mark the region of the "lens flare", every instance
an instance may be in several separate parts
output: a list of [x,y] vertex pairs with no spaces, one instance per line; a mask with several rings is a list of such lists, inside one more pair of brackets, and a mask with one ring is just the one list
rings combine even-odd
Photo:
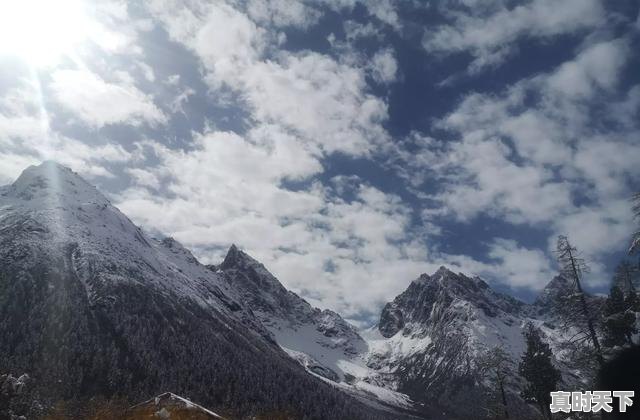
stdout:
[[75,48],[88,37],[91,29],[91,21],[85,12],[85,6],[81,0],[1,0],[0,5],[0,55],[7,55],[16,56],[35,66],[54,65],[62,57],[73,53]]

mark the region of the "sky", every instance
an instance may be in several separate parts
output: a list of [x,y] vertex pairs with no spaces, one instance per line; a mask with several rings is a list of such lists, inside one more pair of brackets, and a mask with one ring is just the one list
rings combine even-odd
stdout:
[[433,273],[440,265],[482,277],[498,289],[530,302],[557,272],[554,253],[557,235],[566,234],[591,265],[585,280],[593,293],[607,290],[614,266],[624,256],[635,227],[629,197],[640,188],[640,19],[637,1],[573,0],[401,0],[238,0],[60,1],[28,0],[0,4],[0,185],[12,182],[26,166],[53,159],[79,172],[135,222],[154,235],[173,236],[205,263],[219,263],[233,242],[266,265],[288,287],[318,307],[334,309],[360,326],[374,322],[385,302],[390,301],[422,273]]

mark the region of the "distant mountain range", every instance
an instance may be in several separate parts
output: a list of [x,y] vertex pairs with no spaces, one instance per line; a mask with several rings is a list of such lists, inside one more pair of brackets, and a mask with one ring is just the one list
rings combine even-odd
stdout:
[[[316,309],[302,298],[287,289],[260,263],[232,244],[222,264],[205,266],[173,238],[152,238],[135,225],[95,188],[69,169],[50,161],[27,168],[13,184],[0,188],[0,372],[30,373],[44,402],[87,398],[94,395],[123,396],[135,403],[170,390],[230,418],[369,419],[417,418],[468,419],[480,415],[474,402],[484,386],[475,373],[486,351],[499,344],[516,363],[525,348],[521,330],[528,321],[538,326],[554,350],[566,384],[580,384],[584,374],[570,366],[559,345],[562,339],[553,310],[555,299],[569,284],[560,276],[551,281],[533,305],[494,291],[482,279],[455,273],[442,266],[434,275],[423,274],[383,309],[377,326],[361,332],[333,311]],[[518,397],[523,381],[515,373],[508,392],[513,395],[513,410],[525,418],[532,412]],[[590,297],[590,304],[599,305],[599,298]]]

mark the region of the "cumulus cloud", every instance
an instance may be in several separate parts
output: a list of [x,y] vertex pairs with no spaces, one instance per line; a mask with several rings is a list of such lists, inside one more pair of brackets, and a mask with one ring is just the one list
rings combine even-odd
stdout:
[[264,26],[272,25],[276,27],[282,27],[291,26],[299,28],[306,28],[316,23],[322,14],[320,11],[300,1],[294,0],[250,0],[247,5],[247,12],[250,18],[257,23]]
[[[546,228],[551,232],[547,254],[551,256],[556,234],[569,234],[602,275],[602,260],[607,254],[623,248],[632,223],[628,199],[632,180],[639,177],[636,160],[638,124],[629,121],[638,111],[631,94],[619,101],[618,81],[629,56],[628,41],[622,38],[592,43],[579,50],[575,57],[550,72],[519,81],[498,95],[473,93],[467,95],[454,110],[437,123],[439,127],[458,135],[458,141],[439,142],[435,139],[418,137],[411,143],[419,151],[404,154],[403,161],[410,166],[400,168],[416,190],[435,179],[442,181],[440,192],[430,198],[429,208],[423,213],[429,221],[451,216],[462,222],[469,222],[482,213],[506,222]],[[539,268],[533,271],[547,272],[541,253],[520,251],[512,242],[498,241],[487,255],[491,258],[504,259],[500,266],[508,272],[512,261],[527,260]],[[606,125],[593,120],[594,110],[604,107],[605,118],[626,122]],[[526,278],[533,279],[534,275],[508,276],[514,285],[527,284]],[[589,278],[594,285],[598,276]]]
[[528,249],[518,245],[515,241],[498,238],[492,241],[488,254],[489,258],[497,262],[497,265],[490,265],[486,268],[480,271],[499,281],[507,283],[511,288],[525,288],[535,290],[540,290],[545,286],[547,281],[551,279],[556,273],[555,268],[551,263],[547,254],[539,249]]
[[[432,265],[424,262],[428,252],[413,236],[410,229],[410,211],[397,196],[383,192],[355,178],[343,179],[324,186],[312,179],[323,170],[313,151],[303,148],[293,137],[274,126],[257,126],[244,137],[230,132],[213,131],[196,136],[194,148],[188,152],[171,150],[155,142],[140,145],[160,163],[156,168],[140,168],[130,171],[137,183],[121,195],[118,205],[137,222],[175,237],[194,249],[206,261],[218,263],[230,243],[234,242],[244,247],[268,266],[288,287],[316,299],[318,304],[340,310],[347,314],[373,316],[379,306],[392,295],[401,291],[411,279]],[[307,187],[289,190],[282,184],[286,181],[307,181]],[[352,192],[350,200],[341,197],[345,188]],[[371,285],[363,291],[362,283]]]
[[87,70],[74,70],[66,69],[56,71],[52,75],[51,89],[59,103],[69,110],[82,121],[87,124],[98,128],[108,124],[121,123],[133,125],[139,125],[144,122],[153,125],[166,123],[167,118],[164,114],[153,102],[152,98],[129,83],[116,83],[108,82],[96,74]]
[[396,80],[396,77],[398,69],[398,65],[393,51],[389,49],[387,49],[376,52],[372,58],[370,66],[372,74],[375,80],[381,83],[390,83]]
[[[207,70],[205,78],[213,90],[226,86],[234,89],[245,102],[255,119],[260,122],[279,125],[297,135],[302,142],[310,143],[328,153],[339,152],[355,155],[365,155],[382,143],[386,142],[388,136],[382,125],[387,117],[387,107],[383,100],[369,93],[365,78],[366,68],[339,62],[330,56],[309,51],[290,53],[283,51],[269,57],[266,52],[270,35],[241,12],[228,5],[220,3],[204,6],[199,15],[182,11],[182,7],[161,2],[151,8],[165,24],[173,38],[183,43],[197,54]],[[390,77],[391,69],[389,64],[380,66],[383,77]],[[219,31],[222,24],[226,31]]]
[[550,90],[570,98],[591,97],[598,89],[610,90],[615,87],[618,82],[618,76],[621,68],[627,60],[628,46],[626,39],[619,39],[612,41],[598,43],[589,47],[574,60],[565,63],[553,74],[547,80]]
[[[342,0],[300,1],[282,0],[254,1],[154,0],[135,10],[120,0],[101,3],[94,11],[101,28],[91,40],[96,51],[80,50],[77,58],[11,90],[0,85],[0,160],[0,182],[14,178],[23,167],[44,159],[56,159],[89,176],[122,176],[109,181],[118,205],[139,224],[181,240],[205,262],[219,262],[230,243],[235,242],[266,264],[285,284],[315,304],[360,319],[375,317],[380,306],[402,290],[422,272],[433,272],[442,264],[517,289],[539,290],[553,275],[553,235],[565,232],[594,260],[595,279],[604,272],[598,255],[608,252],[624,239],[630,218],[626,196],[630,181],[637,179],[637,144],[640,85],[620,92],[620,79],[631,54],[632,38],[608,39],[606,32],[587,37],[573,58],[551,71],[521,80],[497,92],[461,92],[460,101],[435,122],[430,133],[415,132],[405,138],[392,138],[384,127],[390,122],[387,100],[375,95],[384,84],[389,92],[405,80],[395,51],[385,39],[436,54],[471,53],[471,72],[502,64],[523,38],[544,40],[597,28],[606,20],[599,0],[557,2],[532,0],[514,6],[511,2],[466,0],[439,6],[448,24],[428,28],[423,40],[410,36],[416,26],[404,25],[401,2]],[[450,227],[487,216],[549,236],[548,249],[536,249],[505,238],[482,238],[472,256],[440,251]],[[313,43],[289,50],[286,35],[311,30],[308,37],[323,43],[331,31],[329,50],[313,51]],[[392,175],[382,181],[368,172],[392,168],[407,182],[402,187]],[[341,28],[319,27],[325,17],[345,19]],[[353,159],[359,164],[344,170],[342,162]],[[362,48],[372,40],[381,45]],[[227,125],[230,115],[239,122]]]
[[50,126],[50,117],[42,105],[42,92],[38,89],[38,84],[23,80],[19,85],[12,88],[0,100],[0,159],[4,162],[0,171],[0,184],[12,180],[27,166],[45,160],[55,160],[74,167],[88,176],[113,176],[105,167],[105,162],[124,162],[134,159],[133,155],[119,144],[103,142],[86,143],[52,130]]

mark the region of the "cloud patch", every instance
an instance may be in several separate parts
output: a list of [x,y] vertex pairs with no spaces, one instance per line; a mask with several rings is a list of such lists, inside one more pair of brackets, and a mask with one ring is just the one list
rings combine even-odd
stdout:
[[444,54],[468,52],[474,57],[469,68],[469,73],[476,73],[482,70],[500,65],[515,51],[515,41],[522,38],[545,39],[560,35],[572,34],[578,31],[592,28],[603,24],[605,20],[605,11],[599,0],[567,0],[560,2],[552,0],[534,0],[517,3],[511,7],[504,1],[497,0],[488,2],[457,2],[445,1],[440,7],[450,22],[426,31],[423,40],[423,46],[427,51]]
[[145,123],[152,125],[164,124],[167,120],[166,116],[154,103],[151,97],[138,89],[133,84],[124,82],[119,83],[108,82],[93,72],[86,70],[75,70],[65,69],[54,72],[49,87],[59,103],[85,123],[93,127],[99,128],[111,124],[127,124],[136,126]]

